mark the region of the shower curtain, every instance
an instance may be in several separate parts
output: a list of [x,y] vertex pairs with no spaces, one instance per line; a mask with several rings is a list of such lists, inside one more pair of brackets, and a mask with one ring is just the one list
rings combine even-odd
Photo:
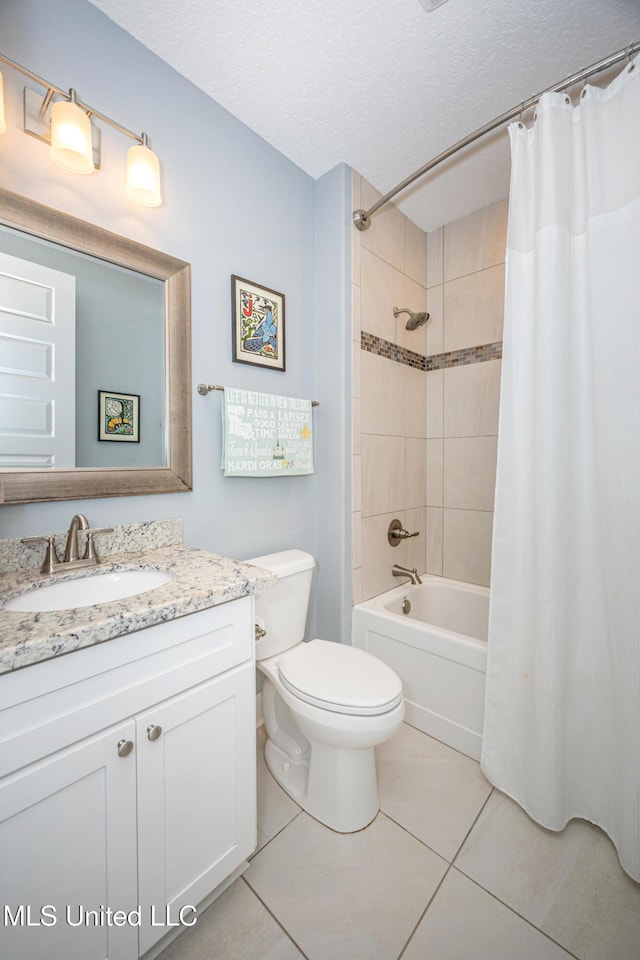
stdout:
[[572,817],[597,823],[612,838],[624,870],[640,882],[640,61],[638,57],[605,89],[585,87],[575,108],[565,94],[548,94],[540,102],[533,128],[511,125],[512,170],[508,236],[504,345],[493,544],[486,708],[481,766],[490,781],[521,804],[533,819],[551,830],[561,830]]

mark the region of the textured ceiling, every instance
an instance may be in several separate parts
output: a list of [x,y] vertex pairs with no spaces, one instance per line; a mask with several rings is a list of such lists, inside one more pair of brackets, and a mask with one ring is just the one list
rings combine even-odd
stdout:
[[[527,97],[640,38],[640,0],[450,0],[428,14],[418,0],[103,0],[92,0],[93,4],[316,179],[341,161],[351,165],[384,193],[436,154]],[[509,166],[508,135],[503,131],[485,138],[402,194],[395,202],[427,231],[507,195]]]

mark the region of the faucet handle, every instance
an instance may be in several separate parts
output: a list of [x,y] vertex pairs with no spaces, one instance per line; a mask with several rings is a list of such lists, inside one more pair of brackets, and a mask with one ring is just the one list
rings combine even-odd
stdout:
[[41,567],[41,573],[46,574],[52,574],[55,566],[60,563],[55,544],[55,538],[52,536],[35,536],[31,537],[22,538],[21,543],[30,543],[43,542],[47,543],[47,548],[44,561]]
[[401,540],[403,540],[419,536],[419,530],[412,533],[404,529],[400,519],[393,519],[390,523],[387,531],[388,541],[391,546],[398,546]]
[[94,539],[96,535],[104,534],[113,532],[114,528],[89,528],[87,532],[87,541],[84,556],[84,560],[91,560],[99,564],[100,559],[96,552],[95,547]]

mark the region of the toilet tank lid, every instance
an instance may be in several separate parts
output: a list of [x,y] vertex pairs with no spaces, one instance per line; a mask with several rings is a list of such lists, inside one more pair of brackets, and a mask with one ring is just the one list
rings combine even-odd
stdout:
[[279,578],[297,573],[305,570],[312,569],[315,565],[315,561],[312,555],[301,550],[293,549],[247,559],[246,562],[263,568],[275,573]]

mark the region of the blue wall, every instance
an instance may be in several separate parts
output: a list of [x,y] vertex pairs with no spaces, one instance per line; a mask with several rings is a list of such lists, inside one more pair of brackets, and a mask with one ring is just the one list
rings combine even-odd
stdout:
[[[346,233],[350,205],[346,168],[340,168],[317,188],[314,180],[84,0],[59,0],[53,5],[34,0],[4,0],[0,8],[1,52],[61,87],[75,87],[79,97],[134,131],[146,131],[162,165],[164,204],[149,210],[127,200],[123,190],[128,139],[102,124],[103,169],[87,177],[70,174],[49,160],[46,146],[22,132],[21,100],[26,78],[7,67],[4,71],[8,130],[0,139],[0,183],[9,189],[169,253],[192,263],[194,486],[193,493],[0,507],[0,537],[15,537],[65,529],[73,513],[82,509],[94,526],[181,515],[186,543],[240,558],[295,546],[308,550],[318,557],[317,598],[318,619],[310,626],[321,634],[334,622],[321,612],[343,602],[330,591],[325,574],[345,549],[344,504],[335,501],[346,494],[343,481],[349,438],[345,434],[346,404],[329,402],[346,376],[341,358],[338,380],[329,366],[319,374],[316,347],[324,365],[332,359],[323,342],[329,302],[331,336],[351,340],[343,246],[333,247],[333,237]],[[223,478],[220,469],[220,394],[199,398],[194,387],[200,380],[321,400],[316,416],[316,439],[321,431],[326,441],[317,448],[323,459],[331,436],[332,464],[323,462],[322,475],[261,480]],[[286,293],[287,373],[276,373],[231,363],[230,278],[232,272]],[[319,260],[316,256],[316,195],[331,197],[319,235]],[[324,288],[316,327],[316,271],[324,284],[335,285],[330,293]],[[319,541],[318,527],[334,532]]]

